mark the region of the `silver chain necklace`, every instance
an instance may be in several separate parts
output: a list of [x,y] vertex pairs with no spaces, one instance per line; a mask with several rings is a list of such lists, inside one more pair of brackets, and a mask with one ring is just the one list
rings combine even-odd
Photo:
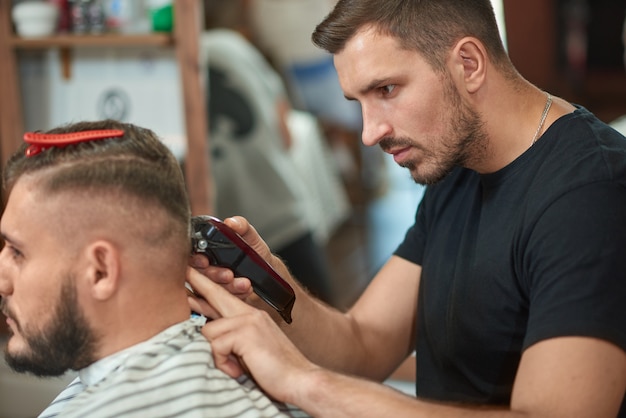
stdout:
[[539,125],[536,131],[532,140],[531,146],[534,145],[537,140],[545,122],[547,116],[551,107],[552,101],[552,97],[549,93],[545,93],[547,94],[547,98],[546,102],[545,107],[542,114]]

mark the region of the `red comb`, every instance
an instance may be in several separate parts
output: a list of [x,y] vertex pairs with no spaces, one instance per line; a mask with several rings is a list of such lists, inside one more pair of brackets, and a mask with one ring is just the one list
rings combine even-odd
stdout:
[[60,134],[52,134],[33,132],[26,132],[23,137],[24,141],[30,145],[26,150],[26,156],[29,157],[36,155],[52,146],[62,147],[71,144],[115,137],[120,137],[124,135],[124,130],[109,129],[111,130],[94,130],[75,132]]

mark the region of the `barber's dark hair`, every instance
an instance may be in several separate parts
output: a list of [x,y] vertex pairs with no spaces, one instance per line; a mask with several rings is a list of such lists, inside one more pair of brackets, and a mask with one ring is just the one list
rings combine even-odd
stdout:
[[493,63],[503,71],[510,72],[514,70],[501,41],[492,5],[488,0],[339,0],[332,12],[317,26],[312,36],[313,43],[333,54],[340,52],[348,41],[363,27],[371,26],[382,34],[394,36],[403,48],[419,52],[435,70],[444,71],[446,55],[457,41],[466,36],[473,36],[484,44]]
[[52,129],[46,133],[57,134],[86,131],[116,129],[124,131],[124,135],[120,137],[95,140],[60,147],[52,146],[33,156],[26,156],[25,151],[29,144],[24,143],[8,161],[3,172],[3,186],[7,195],[21,176],[46,170],[39,185],[45,191],[51,193],[74,190],[97,193],[104,191],[117,191],[163,208],[180,227],[182,232],[188,233],[190,220],[190,207],[182,171],[178,162],[171,152],[152,131],[133,125],[110,120],[90,122],[81,122]]

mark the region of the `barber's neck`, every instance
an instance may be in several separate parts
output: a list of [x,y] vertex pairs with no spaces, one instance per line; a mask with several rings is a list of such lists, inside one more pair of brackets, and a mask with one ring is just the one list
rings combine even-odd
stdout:
[[476,108],[482,116],[485,131],[488,140],[483,159],[476,161],[475,167],[469,167],[482,174],[493,173],[505,167],[530,149],[533,144],[533,139],[537,140],[546,132],[550,125],[560,117],[575,110],[574,106],[559,98],[550,95],[550,107],[545,106],[548,102],[548,93],[533,85],[522,78],[513,81],[502,77],[492,77],[484,87],[484,91],[477,93]]

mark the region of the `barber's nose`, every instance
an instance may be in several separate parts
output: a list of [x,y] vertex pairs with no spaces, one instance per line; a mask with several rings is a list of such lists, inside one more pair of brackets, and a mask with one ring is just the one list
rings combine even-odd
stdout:
[[390,135],[392,130],[391,127],[379,113],[370,109],[365,106],[362,106],[363,123],[362,140],[363,144],[367,146],[374,146],[382,139]]

